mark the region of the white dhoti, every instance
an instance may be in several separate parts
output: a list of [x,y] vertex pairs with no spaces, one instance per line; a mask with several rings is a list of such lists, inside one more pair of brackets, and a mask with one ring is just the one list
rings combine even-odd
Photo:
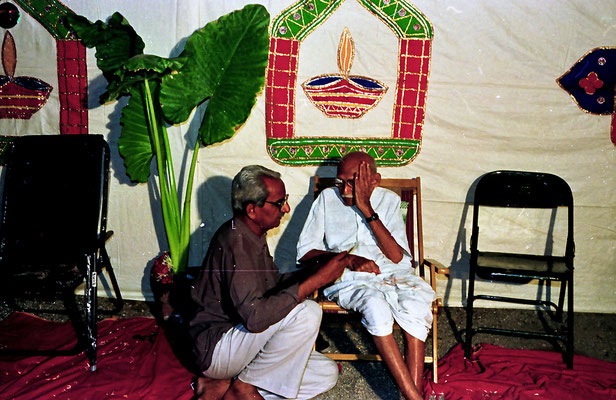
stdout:
[[385,336],[392,333],[394,319],[404,331],[424,342],[432,324],[431,304],[435,299],[435,293],[427,282],[407,269],[395,272],[376,274],[361,272],[345,271],[340,281],[324,290],[324,294],[344,308],[362,313],[362,323],[371,335],[378,336]]
[[365,219],[355,206],[346,206],[339,195],[338,189],[330,188],[323,190],[312,206],[297,244],[297,258],[300,259],[312,249],[334,252],[349,251],[353,254],[373,261],[379,266],[381,274],[377,275],[370,273],[346,270],[340,279],[333,285],[324,290],[324,294],[344,308],[357,311],[363,314],[362,322],[371,334],[377,336],[384,336],[392,333],[394,319],[407,332],[418,339],[424,341],[429,331],[432,321],[431,304],[437,296],[429,284],[416,274],[412,264],[412,259],[406,235],[406,229],[400,209],[401,203],[399,196],[389,190],[378,187],[371,194],[370,203],[392,236],[404,251],[403,258],[399,263],[393,263],[381,251],[371,230]]
[[258,388],[261,395],[268,400],[288,398],[293,399],[310,399],[330,389],[336,384],[338,376],[338,367],[331,359],[313,350],[313,345],[319,330],[322,313],[320,307],[314,301],[306,300],[298,305],[282,320],[260,333],[249,333],[243,326],[239,325],[226,332],[216,346],[213,355],[212,363],[203,375],[215,379],[226,379],[235,377]]

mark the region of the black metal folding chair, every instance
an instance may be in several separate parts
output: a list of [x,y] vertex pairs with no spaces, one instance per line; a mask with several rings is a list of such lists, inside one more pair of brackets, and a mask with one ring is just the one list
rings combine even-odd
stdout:
[[[549,340],[557,344],[564,343],[564,359],[569,369],[573,366],[573,278],[574,274],[573,197],[569,185],[561,178],[553,174],[518,171],[495,171],[482,176],[477,184],[474,196],[474,208],[471,247],[465,349],[465,356],[470,357],[473,336],[479,333],[497,334]],[[557,324],[556,329],[544,323],[544,331],[533,331],[473,326],[473,310],[478,300],[534,305],[541,311],[545,311]],[[545,244],[518,242],[515,234],[503,228],[504,224],[522,227],[528,232],[544,232]],[[497,295],[476,294],[476,276],[485,280],[497,281],[508,286],[499,289]],[[540,291],[534,300],[520,294],[520,288],[533,281],[538,281],[541,288],[546,288],[545,295]],[[506,218],[493,220],[493,225],[484,223],[480,215],[496,214],[499,210],[516,209],[514,213],[507,213]],[[552,282],[561,282],[557,304],[550,297],[551,291],[547,289]],[[567,319],[563,322],[565,293],[567,296]],[[556,228],[559,220],[563,221],[560,235]],[[491,229],[497,221],[500,229]],[[540,208],[546,210],[542,217],[539,212]],[[521,246],[513,249],[514,242]],[[488,242],[491,249],[485,249]],[[512,294],[506,297],[503,293]],[[563,218],[557,219],[560,214]],[[504,245],[507,249],[502,251]]]
[[[77,344],[73,349],[61,351],[54,350],[2,349],[0,355],[60,355],[77,354],[85,350],[93,372],[96,368],[97,332],[97,291],[99,274],[105,269],[115,296],[114,312],[118,312],[124,304],[105,246],[113,232],[106,229],[107,219],[109,160],[109,148],[102,135],[38,135],[17,137],[9,154],[6,169],[0,231],[0,270],[2,274],[0,295],[16,309],[29,311],[20,305],[26,299],[50,297],[63,299],[65,309],[49,311],[69,314],[77,335]],[[75,289],[85,281],[85,304],[80,307],[76,302]],[[85,323],[81,316],[85,312]]]

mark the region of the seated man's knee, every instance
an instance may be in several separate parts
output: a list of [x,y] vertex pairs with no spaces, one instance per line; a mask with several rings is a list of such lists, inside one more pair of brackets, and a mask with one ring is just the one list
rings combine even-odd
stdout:
[[324,372],[323,387],[325,388],[323,392],[327,391],[331,389],[336,385],[339,375],[339,369],[338,365],[335,361],[331,360],[322,367]]
[[322,314],[321,307],[315,302],[311,300],[306,300],[296,306],[296,313],[291,323],[293,325],[297,324],[298,327],[308,335],[318,331],[321,322]]
[[308,323],[313,323],[318,326],[320,324],[322,317],[322,310],[320,306],[314,301],[310,300],[306,300],[301,303],[304,307],[302,311],[302,318]]
[[378,336],[385,336],[392,333],[394,319],[388,304],[386,300],[381,297],[375,296],[363,298],[359,308],[358,309],[362,315],[362,324],[366,327],[370,334]]

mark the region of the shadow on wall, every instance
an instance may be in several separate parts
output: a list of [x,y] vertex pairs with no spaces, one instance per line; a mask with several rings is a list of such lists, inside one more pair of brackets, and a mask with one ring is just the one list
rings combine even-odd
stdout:
[[[305,193],[300,201],[291,212],[291,216],[289,221],[286,225],[285,229],[280,238],[273,256],[276,264],[282,273],[288,272],[296,270],[297,243],[302,229],[309,213],[314,198],[313,193],[314,181],[314,177],[311,177],[305,184]],[[315,175],[329,177],[335,177],[336,173],[336,167],[329,165],[322,165],[317,168]]]
[[215,176],[208,179],[199,186],[195,194],[197,203],[198,215],[194,217],[199,221],[199,227],[191,234],[191,252],[189,265],[194,266],[200,266],[206,253],[213,235],[222,224],[233,216],[233,212],[231,202],[231,196],[232,178],[225,176]]
[[[479,176],[471,185],[468,190],[465,198],[464,205],[460,219],[457,236],[452,253],[451,259],[449,263],[445,262],[445,265],[449,264],[450,274],[443,297],[443,303],[446,305],[451,304],[450,301],[452,294],[452,288],[454,280],[460,280],[460,285],[461,289],[460,296],[460,303],[466,307],[467,293],[467,286],[469,278],[470,248],[470,243],[467,243],[467,238],[471,235],[467,235],[466,224],[472,220],[472,214],[468,214],[474,201],[474,196],[475,188],[479,180]],[[458,328],[448,308],[444,308],[451,329],[458,343],[463,343],[462,332]]]
[[[118,182],[121,185],[137,186],[137,183],[131,182],[127,174],[123,159],[120,154],[118,145],[121,131],[120,119],[122,115],[122,110],[129,100],[125,97],[118,100],[114,105],[113,110],[109,115],[106,127],[108,131],[107,139],[110,149],[110,170],[113,171],[113,176]],[[91,103],[89,107],[94,108]],[[93,83],[98,81],[98,77]],[[107,82],[101,77],[105,83]]]

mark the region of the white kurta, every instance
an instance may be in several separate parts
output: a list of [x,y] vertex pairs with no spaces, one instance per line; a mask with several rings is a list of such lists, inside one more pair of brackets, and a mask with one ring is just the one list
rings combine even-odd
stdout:
[[349,251],[353,254],[372,260],[379,266],[381,274],[345,270],[342,276],[337,282],[325,289],[324,294],[344,308],[362,312],[362,323],[372,335],[381,336],[391,334],[394,320],[407,332],[424,342],[432,322],[431,303],[437,297],[431,287],[413,269],[405,230],[405,226],[400,209],[400,197],[387,189],[376,187],[372,195],[370,201],[373,208],[396,241],[404,250],[403,260],[396,264],[390,261],[381,251],[371,230],[360,212],[355,206],[351,207],[345,205],[336,188],[325,189],[314,202],[299,238],[297,249],[297,260],[313,249],[335,252]]

